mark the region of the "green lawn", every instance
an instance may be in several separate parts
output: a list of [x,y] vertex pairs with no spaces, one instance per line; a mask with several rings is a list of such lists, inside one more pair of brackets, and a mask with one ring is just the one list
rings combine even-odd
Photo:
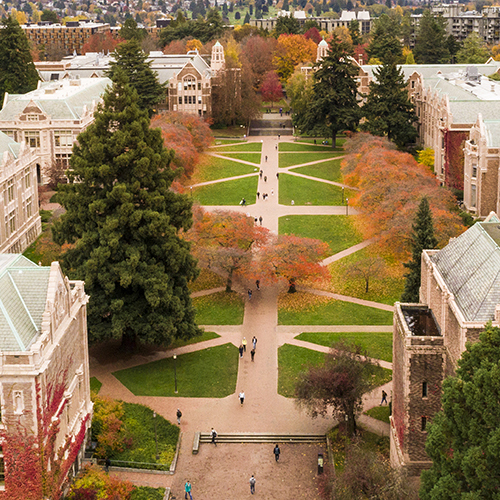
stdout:
[[204,182],[253,173],[254,171],[256,174],[259,170],[258,166],[253,167],[253,166],[233,161],[228,158],[220,158],[209,155],[207,155],[198,167],[193,176],[192,181],[194,184]]
[[130,500],[163,500],[165,493],[165,488],[156,488],[144,486],[136,486],[131,495]]
[[[320,352],[289,344],[285,344],[278,349],[278,393],[283,396],[288,397],[294,397],[296,384],[299,378],[300,373],[307,370],[308,366],[315,366],[321,364],[324,360],[325,354]],[[376,366],[374,382],[377,386],[382,385],[388,382],[392,379],[392,371]]]
[[[258,175],[254,176],[197,187],[193,189],[193,197],[200,202],[201,205],[238,205],[243,197],[249,205],[254,204],[256,200],[256,195],[258,183]],[[247,168],[253,168],[242,164],[237,164]]]
[[[290,205],[293,199],[295,205],[342,205],[342,188],[337,186],[321,182],[285,174],[281,174],[279,178],[279,204]],[[345,190],[344,196],[347,198],[351,195],[352,190]]]
[[361,242],[362,238],[355,230],[349,217],[336,215],[300,215],[294,216],[290,215],[279,218],[279,234],[294,234],[301,237],[316,238],[326,242],[330,246],[331,254],[337,253]]
[[101,386],[102,388],[102,383],[95,377],[91,377],[90,380],[90,389],[91,391],[96,393],[97,394],[99,393]]
[[368,257],[373,251],[370,246],[329,265],[331,280],[328,290],[340,294],[391,305],[400,300],[401,295],[404,288],[404,270],[399,263],[389,264],[381,271],[376,272],[370,277],[369,284],[369,291],[365,293],[365,283],[364,278],[349,276],[349,269],[357,263]]
[[[346,138],[342,136],[342,137],[337,136],[336,143],[336,149],[341,148],[346,141]],[[302,143],[314,144],[314,142],[315,138],[306,138],[304,135],[304,138],[299,138],[297,142]],[[317,144],[321,144],[324,140],[328,140],[329,144],[329,147],[331,147],[331,138],[316,138],[316,140]]]
[[339,155],[339,153],[331,152],[309,152],[311,153],[306,152],[304,153],[299,152],[295,153],[279,153],[279,167],[281,168],[288,167],[321,160],[326,160],[334,157]]
[[[214,146],[229,145],[234,144],[238,144],[247,140],[245,139],[221,139],[219,138],[214,141]],[[220,149],[218,148],[213,148],[216,149]],[[219,148],[222,149],[224,148]]]
[[392,362],[392,332],[304,332],[294,338],[296,339],[324,346],[330,347],[334,342],[338,342],[341,338],[350,342],[354,342],[362,346],[363,349],[367,351],[368,355],[373,358],[383,360],[388,362]]
[[321,145],[321,141],[318,141],[318,144],[314,145],[311,140],[309,144],[302,142],[280,142],[279,147],[280,152],[305,151],[311,151],[332,153],[336,152],[339,148],[332,149],[331,145]]
[[390,410],[388,405],[384,406],[380,406],[372,408],[365,412],[365,414],[371,417],[382,421],[388,423],[390,423],[389,416],[390,418]]
[[258,165],[261,161],[261,154],[259,153],[231,153],[222,152],[218,153],[221,154],[229,158],[231,158],[250,162]]
[[327,303],[317,305],[304,310],[287,310],[280,308],[278,312],[278,323],[281,325],[391,325],[393,321],[393,313],[375,308],[360,305],[349,302],[332,300]]
[[223,398],[235,392],[238,367],[238,348],[230,343],[180,355],[175,360],[178,393],[175,395],[174,362],[173,358],[167,358],[120,371],[114,372],[113,375],[135,395],[140,396],[169,397],[198,397]]
[[337,159],[339,160],[334,160],[306,166],[293,169],[293,172],[336,182],[341,182],[342,178],[340,170],[341,159]]
[[212,148],[208,151],[217,153],[220,152],[236,152],[241,151],[246,152],[250,151],[255,152],[262,152],[262,142],[248,142],[244,144],[230,145],[224,147],[220,147]]
[[217,333],[208,331],[210,332],[205,332],[201,335],[187,340],[178,339],[169,345],[169,349],[173,349],[178,348],[183,346],[197,343],[221,337]]
[[193,303],[197,311],[196,316],[197,323],[203,325],[235,325],[242,324],[244,311],[244,300],[241,295],[235,292],[219,292],[214,294],[193,298]]

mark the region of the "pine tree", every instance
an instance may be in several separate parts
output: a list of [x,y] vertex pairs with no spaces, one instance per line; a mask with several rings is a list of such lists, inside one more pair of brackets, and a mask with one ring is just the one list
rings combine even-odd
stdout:
[[358,105],[356,77],[358,70],[351,58],[351,49],[348,43],[342,41],[334,34],[330,44],[330,49],[326,57],[315,65],[316,70],[313,77],[314,79],[312,100],[309,107],[303,113],[294,115],[295,124],[301,131],[326,136],[332,136],[332,147],[335,147],[336,137],[339,132],[345,130],[353,130],[357,127],[360,116],[360,109]]
[[244,24],[249,24],[250,22],[250,16],[249,12],[247,12],[244,19]]
[[405,276],[405,287],[401,299],[402,302],[419,303],[419,292],[421,281],[421,254],[424,249],[434,249],[437,245],[437,240],[434,235],[434,230],[432,216],[427,198],[423,197],[420,203],[412,228],[413,229],[411,237],[412,241],[412,259],[403,265],[410,271]]
[[466,343],[466,350],[459,361],[456,376],[447,378],[443,384],[442,411],[435,416],[429,428],[426,444],[426,450],[433,463],[431,469],[422,473],[421,479],[420,498],[424,500],[445,499],[497,499],[500,480],[499,466],[500,392],[498,383],[500,372],[500,329],[489,323],[479,337],[479,342],[472,344]]
[[67,211],[54,226],[54,240],[60,244],[66,241],[76,244],[63,257],[65,269],[73,276],[84,280],[90,297],[88,316],[90,340],[94,342],[120,337],[124,346],[132,347],[137,342],[167,344],[177,338],[191,338],[199,333],[194,318],[195,314],[187,284],[197,276],[196,265],[187,242],[179,237],[179,231],[188,229],[192,224],[191,199],[169,190],[175,174],[169,167],[174,152],[164,149],[160,129],[149,129],[150,122],[147,111],[139,109],[136,92],[121,72],[116,72],[113,86],[104,96],[104,103],[96,113],[94,123],[78,136],[70,162],[69,184],[60,186],[57,199]]
[[418,64],[437,64],[448,63],[450,56],[447,41],[445,22],[442,17],[434,17],[430,11],[426,10],[423,14],[418,28],[415,46],[413,51],[415,59]]
[[362,110],[367,121],[361,127],[374,135],[386,136],[400,147],[413,142],[417,136],[417,131],[412,124],[418,120],[408,96],[407,87],[402,70],[393,61],[384,64],[375,71],[375,78],[369,85],[370,91]]
[[464,41],[462,48],[457,51],[456,56],[456,60],[457,64],[483,64],[488,60],[490,53],[486,45],[480,36],[475,32],[471,32]]
[[7,91],[10,94],[23,94],[36,89],[39,78],[31,56],[28,39],[17,21],[10,16],[2,20],[2,25],[0,28],[0,108],[3,104],[4,95]]
[[371,33],[371,42],[367,50],[367,52],[369,59],[375,59],[383,62],[387,60],[396,60],[396,62],[402,62],[402,46],[399,37],[399,33],[400,29],[395,20],[383,13],[376,21],[373,29]]
[[113,79],[118,70],[123,71],[132,87],[136,90],[139,99],[138,103],[140,108],[148,110],[150,117],[154,114],[156,104],[163,99],[165,92],[165,86],[159,83],[156,73],[151,69],[150,64],[146,61],[147,55],[143,52],[139,40],[135,38],[131,38],[130,40],[117,46],[114,53],[115,62],[112,62],[108,71],[108,76]]

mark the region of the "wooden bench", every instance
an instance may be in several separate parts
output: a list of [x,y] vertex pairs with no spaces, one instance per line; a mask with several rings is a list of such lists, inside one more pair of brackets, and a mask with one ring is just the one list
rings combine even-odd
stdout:
[[193,443],[192,454],[198,454],[200,445],[200,440],[201,432],[195,432]]

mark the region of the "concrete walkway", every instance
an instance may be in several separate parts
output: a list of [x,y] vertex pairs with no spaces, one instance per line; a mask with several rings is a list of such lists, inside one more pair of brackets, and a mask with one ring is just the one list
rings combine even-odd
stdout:
[[[114,371],[172,356],[174,350],[158,351],[114,360],[108,363],[99,360],[97,355],[91,358],[91,376],[96,377],[103,383],[100,394],[130,402],[145,404],[174,423],[177,408],[181,409],[183,414],[181,428],[183,435],[178,467],[182,477],[182,465],[192,459],[191,446],[195,431],[209,432],[212,426],[220,433],[239,433],[243,432],[305,434],[325,433],[334,423],[331,418],[318,418],[313,420],[295,406],[294,400],[281,396],[277,393],[278,373],[278,347],[286,343],[324,352],[329,350],[325,347],[293,339],[299,332],[307,331],[392,331],[392,326],[277,326],[277,310],[278,286],[267,286],[264,281],[259,292],[255,290],[251,300],[246,299],[243,325],[205,326],[206,330],[213,331],[219,334],[219,338],[174,349],[178,355],[230,342],[238,347],[245,336],[248,342],[247,351],[239,362],[238,376],[235,394],[220,399],[202,398],[172,398],[135,396],[112,375]],[[276,173],[284,171],[278,167],[277,137],[250,137],[249,141],[262,141],[262,161],[260,166],[267,177],[267,182],[259,178],[258,191],[270,193],[268,200],[256,199],[255,204],[247,207],[231,206],[205,207],[210,210],[231,210],[247,212],[256,217],[262,216],[264,226],[277,233],[279,216],[301,214],[345,214],[345,207],[327,206],[283,206],[278,204],[279,180]],[[317,290],[307,291],[386,310],[392,310],[391,306],[337,295]],[[364,415],[359,422],[379,434],[388,435],[389,425]],[[364,409],[378,405],[380,401],[381,387],[364,397]],[[251,339],[255,335],[258,340],[254,363],[250,359]],[[343,257],[362,248],[371,242],[365,242],[341,253]],[[194,293],[194,297],[222,291],[223,287]],[[165,486],[170,486],[176,480],[171,476],[162,476]],[[238,394],[244,390],[246,397],[244,405],[240,405]],[[381,366],[389,368],[391,363],[380,361]],[[390,394],[391,384],[386,384],[385,391]],[[293,138],[281,136],[282,142]],[[355,214],[354,209],[349,209],[349,214]],[[325,264],[334,261],[326,259]]]

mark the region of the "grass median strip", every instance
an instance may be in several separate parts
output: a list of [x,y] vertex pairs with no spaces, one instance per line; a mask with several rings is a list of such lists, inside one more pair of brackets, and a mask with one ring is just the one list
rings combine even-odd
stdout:
[[228,158],[221,158],[210,155],[205,155],[200,163],[197,167],[192,179],[193,184],[248,174],[252,173],[256,173],[259,171],[259,167],[233,161]]
[[261,161],[261,154],[259,153],[231,153],[222,152],[218,153],[225,156],[229,158],[236,159],[253,163],[257,165],[259,165]]
[[293,153],[279,153],[279,168],[289,167],[322,160],[327,160],[338,156],[343,153],[333,152],[305,152],[303,153],[297,152]]
[[335,182],[341,182],[341,178],[340,167],[341,161],[340,159],[334,160],[306,166],[293,169],[293,172]]
[[[254,204],[256,200],[256,196],[258,181],[258,175],[229,181],[221,182],[199,187],[193,188],[193,198],[199,201],[201,205],[238,205],[243,197],[245,198],[248,205]],[[245,166],[244,164],[239,164]]]
[[260,152],[262,149],[262,142],[247,142],[243,144],[228,145],[223,147],[212,148],[208,151],[213,152],[223,152],[251,151]]
[[193,298],[193,303],[196,309],[196,320],[198,324],[205,325],[237,325],[242,323],[244,311],[244,300],[242,296],[235,292],[223,292]]
[[[171,357],[112,373],[115,377],[135,395],[140,396],[169,397],[196,397],[219,398],[225,397],[235,392],[238,367],[238,348],[229,342],[222,345],[180,355],[175,360]],[[174,361],[178,392],[174,392],[175,386]]]

